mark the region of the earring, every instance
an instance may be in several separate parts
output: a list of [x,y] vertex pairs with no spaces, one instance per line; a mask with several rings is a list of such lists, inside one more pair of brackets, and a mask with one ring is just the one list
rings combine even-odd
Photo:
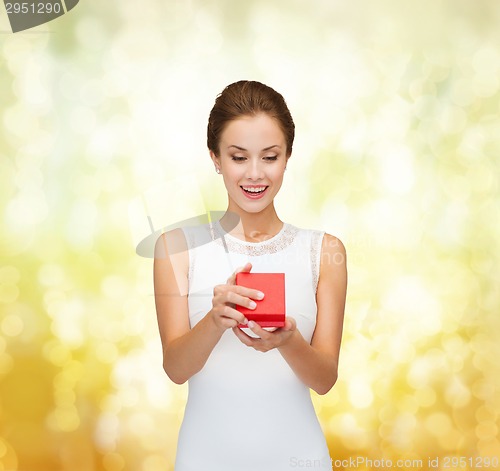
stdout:
[[219,175],[221,173],[219,168],[217,167],[216,166],[216,171]]

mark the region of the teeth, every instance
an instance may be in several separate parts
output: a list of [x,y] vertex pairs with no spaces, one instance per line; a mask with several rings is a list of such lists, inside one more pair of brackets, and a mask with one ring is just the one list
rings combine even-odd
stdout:
[[252,188],[247,187],[243,187],[244,190],[250,192],[255,193],[259,193],[265,190],[266,189],[265,185],[264,187]]

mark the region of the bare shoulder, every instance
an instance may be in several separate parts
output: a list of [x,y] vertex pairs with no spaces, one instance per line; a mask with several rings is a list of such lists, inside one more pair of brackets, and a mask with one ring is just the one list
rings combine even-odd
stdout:
[[155,245],[155,259],[164,259],[169,256],[181,253],[187,253],[188,249],[187,242],[182,229],[178,228],[162,233],[158,238]]
[[178,228],[161,234],[158,238],[155,245],[154,264],[154,273],[156,290],[159,292],[174,292],[182,295],[187,293],[187,279],[189,267],[189,255],[187,242],[182,229]]
[[346,249],[341,239],[325,232],[322,243],[320,266],[320,272],[316,294],[317,308],[317,323],[311,345],[333,354],[337,365],[342,333],[347,287]]
[[320,264],[321,273],[326,272],[336,272],[346,270],[346,258],[347,258],[345,246],[339,238],[328,233],[325,233],[323,238],[321,251]]

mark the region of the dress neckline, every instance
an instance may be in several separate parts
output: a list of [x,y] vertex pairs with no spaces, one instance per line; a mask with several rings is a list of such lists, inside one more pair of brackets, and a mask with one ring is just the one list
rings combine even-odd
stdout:
[[225,231],[218,220],[213,225],[212,239],[218,244],[223,246],[226,252],[233,252],[253,256],[257,256],[279,252],[284,249],[292,243],[298,233],[298,229],[294,226],[284,222],[280,231],[272,237],[260,242],[252,242],[239,239]]
[[216,226],[216,230],[225,237],[234,242],[239,243],[243,245],[251,247],[255,247],[272,243],[280,238],[287,229],[288,224],[284,222],[282,228],[273,236],[269,238],[262,241],[256,242],[246,241],[236,237],[232,235],[224,229],[220,223],[220,220],[218,220],[213,224]]

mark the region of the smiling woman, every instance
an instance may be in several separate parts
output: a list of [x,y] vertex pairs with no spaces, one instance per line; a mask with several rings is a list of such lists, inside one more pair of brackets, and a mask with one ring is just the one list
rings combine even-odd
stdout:
[[[228,123],[221,135],[218,155],[211,149],[210,154],[216,167],[222,173],[229,198],[228,211],[239,214],[238,208],[251,213],[259,212],[267,208],[267,213],[274,211],[273,201],[281,186],[284,172],[289,155],[286,151],[287,147],[284,136],[276,120],[265,113],[261,112],[254,116],[242,116]],[[249,200],[259,200],[259,203],[249,203]]]
[[[280,220],[274,206],[274,199],[281,186],[294,139],[294,124],[283,97],[271,88],[258,82],[241,81],[228,86],[217,99],[208,123],[208,148],[217,172],[222,175],[228,195],[228,209],[220,221],[196,227],[186,227],[162,235],[157,241],[154,268],[155,296],[165,372],[177,384],[189,381],[189,396],[179,436],[175,471],[207,470],[212,471],[282,471],[296,468],[298,463],[314,463],[316,468],[332,469],[329,451],[310,397],[310,389],[325,395],[336,383],[347,285],[346,254],[341,240],[322,231],[301,229]],[[236,284],[236,273],[250,271],[265,273],[284,273],[287,318],[283,327],[268,331],[253,321],[248,321],[236,306],[254,310],[258,302],[272,294]]]

